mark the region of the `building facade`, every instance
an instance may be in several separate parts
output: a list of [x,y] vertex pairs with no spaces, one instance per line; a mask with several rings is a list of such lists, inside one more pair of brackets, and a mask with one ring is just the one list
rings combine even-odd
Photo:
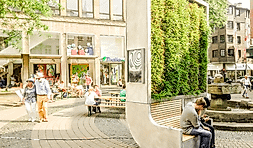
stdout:
[[233,80],[237,77],[245,75],[246,73],[251,75],[251,70],[253,70],[253,66],[251,61],[246,58],[246,50],[250,44],[250,10],[241,7],[241,3],[236,4],[229,4],[227,12],[227,21],[225,26],[221,28],[215,28],[213,33],[212,38],[211,44],[208,51],[208,55],[210,62],[208,65],[208,71],[209,75],[213,76],[217,73],[222,73],[225,77]]
[[49,4],[55,14],[49,18],[43,18],[42,22],[48,26],[49,30],[46,32],[34,32],[33,36],[26,37],[24,36],[22,40],[22,50],[20,53],[20,57],[11,55],[7,56],[7,54],[14,50],[13,47],[7,47],[1,50],[2,55],[6,55],[1,59],[9,57],[9,59],[22,58],[22,68],[21,77],[23,81],[37,72],[43,72],[46,78],[52,82],[58,77],[63,81],[64,81],[66,86],[73,81],[75,75],[78,75],[78,80],[80,85],[84,79],[84,75],[88,73],[93,78],[93,84],[102,85],[116,85],[119,79],[123,79],[125,82],[125,72],[124,68],[126,41],[125,4],[125,0],[120,0],[116,1],[110,0],[58,0],[62,7],[60,11],[58,6],[52,3]]

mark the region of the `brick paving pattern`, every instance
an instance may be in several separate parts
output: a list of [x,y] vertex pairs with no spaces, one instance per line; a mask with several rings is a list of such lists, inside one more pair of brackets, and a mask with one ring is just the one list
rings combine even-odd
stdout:
[[[19,107],[7,108],[3,110],[0,110],[0,138],[0,147],[14,148],[27,147],[32,147],[37,148],[41,147],[45,148],[52,147],[56,148],[65,147],[106,147],[139,147],[133,139],[129,131],[125,118],[125,114],[118,110],[110,110],[102,108],[102,114],[95,114],[90,117],[87,117],[87,111],[83,104],[85,102],[81,99],[75,99],[71,98],[71,99],[54,102],[49,104],[49,122],[37,123],[27,122],[27,115],[24,106]],[[253,148],[253,132],[222,131],[216,130],[216,148]],[[236,95],[236,99],[241,99],[240,95]]]

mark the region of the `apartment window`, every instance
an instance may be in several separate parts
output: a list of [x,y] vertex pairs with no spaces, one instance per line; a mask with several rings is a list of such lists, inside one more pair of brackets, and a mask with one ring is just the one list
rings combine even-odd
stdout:
[[221,56],[224,57],[225,55],[225,49],[221,49]]
[[237,31],[240,31],[240,23],[237,23]]
[[113,20],[123,20],[123,0],[114,0],[113,3],[113,11],[112,9],[113,15]]
[[216,36],[212,37],[212,44],[217,43],[218,38],[219,37]]
[[240,9],[236,9],[236,16],[240,16]]
[[67,4],[66,2],[67,6],[66,7],[67,9],[67,16],[78,16],[78,0],[67,0]]
[[93,8],[94,3],[93,5],[93,0],[82,0],[82,17],[89,18],[93,18],[94,17],[93,13],[94,15],[93,11],[94,13]]
[[109,0],[100,0],[100,19],[110,19],[110,4]]
[[225,35],[220,35],[220,43],[224,43],[225,41]]
[[233,21],[228,21],[227,25],[228,29],[233,29]]
[[59,5],[57,4],[59,4],[59,0],[50,0],[48,3],[49,6],[53,12],[54,15],[60,15]]
[[241,44],[241,36],[237,36],[237,43],[240,44]]
[[228,49],[228,56],[234,56],[234,49]]
[[212,54],[213,59],[214,57],[218,57],[218,50],[214,50],[213,49]]
[[228,13],[229,14],[233,14],[233,7],[229,7],[228,10],[227,14]]
[[241,58],[241,50],[238,50],[238,57]]
[[233,43],[233,35],[228,35],[228,41],[229,43]]

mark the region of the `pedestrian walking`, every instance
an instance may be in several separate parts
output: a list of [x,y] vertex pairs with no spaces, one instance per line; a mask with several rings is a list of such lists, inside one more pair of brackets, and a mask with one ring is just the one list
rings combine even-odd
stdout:
[[43,73],[37,73],[37,80],[35,81],[37,96],[37,101],[39,116],[40,119],[39,122],[48,122],[47,115],[47,104],[50,98],[51,94],[50,85],[49,87],[49,83],[46,79],[42,78],[44,77]]
[[247,76],[246,74],[245,77],[242,81],[243,83],[244,91],[242,96],[248,98],[248,89],[250,89],[251,84],[250,80]]
[[210,143],[212,136],[210,129],[202,124],[201,123],[199,119],[200,112],[204,109],[204,106],[206,106],[206,102],[205,102],[204,98],[198,98],[195,103],[190,102],[186,104],[186,105],[182,113],[180,121],[180,125],[183,130],[184,135],[185,134],[194,135],[200,136],[200,144],[199,148],[210,148]]
[[24,100],[27,113],[28,113],[29,119],[28,121],[34,122],[36,118],[36,99],[37,95],[36,90],[36,86],[34,84],[34,80],[31,78],[27,80],[28,83],[24,90]]

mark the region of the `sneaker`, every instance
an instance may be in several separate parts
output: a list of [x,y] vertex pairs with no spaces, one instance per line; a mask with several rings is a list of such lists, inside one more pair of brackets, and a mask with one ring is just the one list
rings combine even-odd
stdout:
[[48,122],[47,118],[46,118],[42,121],[44,122]]
[[30,117],[28,120],[29,122],[33,120],[31,119]]
[[35,118],[34,120],[33,118],[31,122],[35,122]]

